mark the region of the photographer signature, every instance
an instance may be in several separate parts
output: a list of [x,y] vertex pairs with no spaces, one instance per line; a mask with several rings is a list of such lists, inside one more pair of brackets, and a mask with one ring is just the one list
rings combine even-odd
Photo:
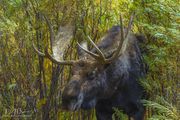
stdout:
[[6,108],[4,111],[4,115],[3,113],[2,117],[31,117],[32,115],[32,111],[28,110],[24,110],[21,108],[15,108],[11,109],[7,108],[9,109]]

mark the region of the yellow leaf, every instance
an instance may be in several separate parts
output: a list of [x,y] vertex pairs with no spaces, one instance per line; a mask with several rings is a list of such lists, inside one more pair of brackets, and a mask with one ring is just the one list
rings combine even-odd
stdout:
[[42,99],[37,102],[37,104],[36,106],[39,110],[42,106],[43,105],[46,103],[46,98]]
[[95,0],[95,2],[98,6],[100,4],[100,0]]

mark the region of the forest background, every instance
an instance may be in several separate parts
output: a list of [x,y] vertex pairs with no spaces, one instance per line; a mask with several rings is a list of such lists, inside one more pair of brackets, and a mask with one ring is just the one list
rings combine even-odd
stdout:
[[[81,110],[74,112],[65,112],[61,110],[61,96],[62,90],[70,78],[70,67],[57,65],[48,60],[41,57],[36,54],[32,46],[33,40],[39,50],[43,51],[45,46],[49,45],[49,47],[52,51],[53,44],[50,38],[49,31],[44,15],[48,19],[57,35],[60,35],[59,39],[69,41],[59,45],[61,50],[65,50],[63,57],[66,59],[78,59],[76,46],[77,46],[76,42],[85,40],[87,34],[97,43],[110,27],[119,24],[119,18],[120,12],[123,16],[125,25],[127,25],[131,13],[135,11],[136,13],[133,26],[133,32],[145,35],[146,39],[142,47],[144,51],[144,57],[149,67],[147,78],[141,82],[148,94],[149,98],[148,100],[143,100],[145,106],[147,106],[146,111],[146,120],[180,120],[180,73],[179,69],[180,65],[180,50],[180,5],[179,0],[1,0],[0,3],[0,119],[4,120],[13,119],[31,119],[74,120],[95,120],[94,110],[85,111]],[[121,120],[126,120],[127,116],[123,114],[120,110],[115,109],[116,113],[111,117],[118,116]],[[63,37],[64,34],[68,34],[68,36]]]

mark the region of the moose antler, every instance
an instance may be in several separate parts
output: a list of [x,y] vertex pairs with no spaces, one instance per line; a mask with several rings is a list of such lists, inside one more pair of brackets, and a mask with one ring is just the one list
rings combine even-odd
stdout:
[[118,57],[122,47],[123,43],[124,42],[120,42],[125,40],[124,39],[124,28],[123,24],[122,15],[120,15],[120,19],[121,29],[121,40],[119,43],[118,47],[116,51],[111,58],[104,60],[108,63],[109,63]]
[[[125,37],[124,34],[124,29],[122,17],[120,14],[120,20],[121,28],[120,33],[121,31],[121,39],[119,39],[123,42],[119,42],[119,44],[116,51],[113,54],[111,58],[105,58],[105,55],[103,53],[93,41],[88,35],[88,38],[90,42],[95,48],[97,50],[97,54],[85,49],[86,48],[84,48],[78,43],[77,43],[79,47],[94,58],[98,61],[102,62],[103,64],[110,63],[116,59],[123,53],[126,48],[126,44],[128,40],[129,32],[131,29],[132,24],[134,15],[134,13],[133,13],[130,18],[129,25],[128,23],[128,27]],[[78,62],[73,60],[66,61],[62,61],[56,60],[53,56],[49,54],[48,49],[46,46],[45,53],[40,52],[35,46],[33,42],[33,46],[34,50],[38,53],[37,54],[43,57],[47,57],[49,59],[53,62],[57,64],[66,65],[72,65],[76,62]],[[44,17],[48,26],[50,33],[50,38],[51,42],[55,39],[54,34],[54,32],[52,26],[49,21],[46,17]]]
[[118,58],[119,55],[123,53],[126,46],[127,40],[128,42],[129,32],[131,29],[132,24],[134,16],[134,13],[133,13],[130,18],[130,20],[128,26],[127,32],[125,36],[124,35],[124,29],[122,17],[120,14],[120,18],[121,30],[121,41],[123,42],[119,42],[119,44],[117,50],[113,55],[111,58],[105,60],[107,64],[108,63],[109,63]]
[[[47,46],[44,53],[39,51],[35,46],[34,41],[33,43],[33,47],[35,51],[39,56],[46,57],[52,61],[53,62],[57,64],[66,65],[72,65],[77,61],[72,60],[66,61],[61,61],[57,60],[51,55],[50,54],[48,51],[48,47]],[[55,36],[54,35],[54,31],[52,25],[51,25],[49,20],[48,20],[46,16],[43,15],[45,19],[49,29],[50,33],[50,38],[51,44],[53,40],[54,42]]]
[[87,53],[96,59],[101,61],[103,63],[110,63],[116,59],[117,59],[118,56],[123,53],[123,52],[125,48],[122,46],[127,46],[124,44],[126,44],[128,39],[129,33],[129,32],[131,29],[132,24],[134,15],[134,13],[133,13],[130,18],[130,20],[128,26],[127,32],[125,36],[124,35],[124,29],[122,17],[120,14],[120,17],[121,31],[120,30],[121,34],[121,39],[119,39],[123,42],[119,42],[119,44],[116,51],[111,58],[106,59],[104,55],[100,49],[98,47],[92,40],[88,35],[88,38],[92,45],[96,48],[97,52],[97,54],[93,53],[92,52],[85,49],[79,45],[79,42],[78,44],[80,47],[82,49]]

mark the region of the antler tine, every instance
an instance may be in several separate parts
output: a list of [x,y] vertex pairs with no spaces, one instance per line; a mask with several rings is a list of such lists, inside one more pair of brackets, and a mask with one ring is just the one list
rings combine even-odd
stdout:
[[122,47],[124,39],[124,28],[123,23],[122,16],[120,13],[120,19],[121,29],[120,33],[121,31],[121,41],[120,41],[117,49],[115,53],[116,54],[112,54],[114,55],[110,58],[108,59],[106,59],[106,63],[110,63],[111,62],[118,57]]
[[121,14],[120,15],[121,32],[121,43],[120,41],[117,49],[115,53],[111,58],[107,59],[106,58],[106,63],[110,63],[111,62],[119,56],[120,53],[121,55],[126,48],[126,44],[128,40],[129,30],[130,32],[131,28],[134,16],[134,13],[133,13],[130,18],[130,20],[128,26],[127,32],[124,39],[124,29],[123,22]]
[[[45,19],[49,29],[50,33],[50,41],[52,45],[53,40],[54,42],[55,37],[53,28],[48,18],[44,15],[43,16]],[[51,45],[51,47],[52,47],[52,46]]]
[[48,47],[46,47],[45,52],[45,56],[49,59],[54,63],[62,65],[73,65],[76,61],[71,60],[69,61],[60,61],[56,60],[53,56],[52,58],[52,54],[51,56],[48,51]]
[[33,47],[33,48],[38,55],[42,57],[45,57],[45,54],[39,51],[35,46],[34,42],[32,43]]
[[101,59],[100,58],[99,55],[96,54],[88,50],[87,50],[84,48],[77,42],[77,45],[88,54],[90,55],[97,60]]
[[73,65],[76,61],[71,60],[69,61],[60,61],[56,60],[53,56],[52,58],[52,54],[51,56],[48,51],[48,47],[45,48],[45,53],[40,52],[35,46],[33,41],[33,47],[36,52],[39,56],[45,57],[49,59],[53,62],[57,64],[66,65]]
[[130,18],[130,20],[128,24],[128,27],[126,35],[127,38],[127,34],[128,36],[130,29],[131,31],[131,28],[133,21],[135,13],[136,12],[133,12]]
[[92,45],[94,46],[97,51],[97,53],[99,54],[99,58],[100,56],[102,61],[103,60],[104,63],[105,61],[105,57],[103,53],[102,52],[98,47],[89,36],[87,36]]

